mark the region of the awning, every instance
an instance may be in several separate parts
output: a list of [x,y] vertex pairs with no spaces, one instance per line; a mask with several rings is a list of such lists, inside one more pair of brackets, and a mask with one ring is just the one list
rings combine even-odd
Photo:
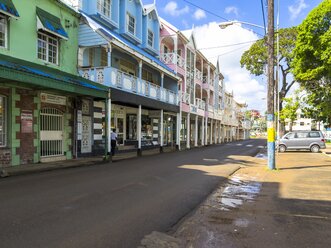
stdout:
[[0,0],[0,13],[7,15],[16,19],[19,17],[19,14],[11,0]]
[[78,95],[84,95],[103,99],[107,98],[107,96],[109,89],[107,86],[87,80],[87,79],[58,70],[44,66],[30,62],[0,54],[0,83],[16,82],[23,86],[32,86],[39,89],[52,89]]
[[63,39],[68,40],[68,35],[62,26],[60,18],[57,17],[37,7],[37,28],[45,31],[50,33]]

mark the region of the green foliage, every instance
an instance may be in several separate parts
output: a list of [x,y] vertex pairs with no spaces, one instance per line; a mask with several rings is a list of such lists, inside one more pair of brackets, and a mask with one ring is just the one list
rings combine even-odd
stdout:
[[330,126],[331,120],[331,88],[329,87],[323,87],[323,85],[318,88],[314,88],[313,90],[308,91],[307,98],[307,105],[303,108],[305,115],[306,116],[310,118],[314,119],[317,121],[322,121],[325,123],[329,123],[329,127]]
[[285,105],[280,113],[280,119],[284,121],[287,119],[291,120],[291,122],[292,122],[297,119],[297,112],[300,107],[300,103],[298,97],[297,96],[286,98],[284,99]]
[[[268,52],[267,38],[264,38],[257,41],[251,46],[249,50],[245,51],[241,58],[241,67],[245,67],[251,74],[258,76],[264,74],[264,68],[267,64]],[[279,29],[279,43],[280,61],[283,71],[288,70],[292,61],[293,57],[293,51],[295,46],[296,38],[297,34],[296,27],[289,28]],[[277,63],[277,59],[275,56],[275,66]],[[277,47],[275,44],[275,49]]]
[[294,74],[296,79],[304,85],[315,83],[317,84],[321,81],[331,86],[331,0],[324,0],[319,6],[312,10],[303,22],[298,28],[298,34],[295,51],[294,49],[295,57],[292,64]]

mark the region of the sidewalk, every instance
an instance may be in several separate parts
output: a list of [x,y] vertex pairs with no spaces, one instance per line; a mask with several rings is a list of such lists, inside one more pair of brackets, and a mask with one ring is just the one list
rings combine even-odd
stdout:
[[[228,248],[241,247],[255,248],[260,247],[276,248],[291,247],[330,247],[331,241],[330,231],[331,227],[331,158],[322,153],[315,154],[308,152],[289,152],[277,154],[277,171],[270,171],[266,169],[267,160],[254,158],[254,165],[248,163],[230,177],[228,181],[213,192],[198,208],[193,214],[185,219],[166,234],[154,232],[144,238],[141,243],[141,247],[156,247],[160,248],[167,247],[213,248],[224,247]],[[323,152],[328,153],[331,149],[327,149]]]

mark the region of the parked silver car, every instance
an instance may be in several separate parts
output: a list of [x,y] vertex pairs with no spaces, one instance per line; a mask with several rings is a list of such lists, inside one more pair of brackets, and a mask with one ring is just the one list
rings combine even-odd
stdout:
[[320,149],[324,149],[326,148],[325,144],[325,140],[322,132],[320,131],[294,131],[286,134],[279,140],[278,139],[277,144],[279,151],[280,152],[284,152],[287,150],[310,150],[310,151],[315,153],[319,152]]

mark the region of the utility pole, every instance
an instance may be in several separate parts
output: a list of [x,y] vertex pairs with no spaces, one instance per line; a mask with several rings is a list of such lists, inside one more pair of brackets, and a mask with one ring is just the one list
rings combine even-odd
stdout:
[[267,104],[267,119],[268,149],[268,167],[271,171],[275,169],[275,130],[274,119],[275,121],[274,114],[274,95],[275,89],[274,74],[274,0],[268,0],[268,81]]

